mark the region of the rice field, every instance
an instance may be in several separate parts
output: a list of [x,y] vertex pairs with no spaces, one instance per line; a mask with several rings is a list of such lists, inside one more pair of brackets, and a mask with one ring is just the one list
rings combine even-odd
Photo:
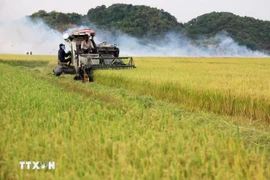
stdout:
[[144,94],[148,94],[160,99],[185,105],[193,110],[198,108],[203,110],[210,111],[220,114],[233,115],[255,120],[270,122],[270,59],[263,58],[259,59],[252,58],[248,59],[242,58],[168,58],[140,58],[137,64],[138,68],[134,71],[109,71],[111,72],[100,71],[96,73],[96,81],[113,87],[121,87]]
[[[135,57],[135,61],[137,68],[132,70],[117,70],[95,71],[95,83],[85,83],[74,81],[72,75],[65,75],[58,77],[52,76],[52,69],[56,64],[55,56],[0,55],[0,120],[0,179],[133,179],[260,179],[265,180],[270,179],[270,122],[269,118],[270,108],[270,59],[220,58],[177,58]],[[20,161],[54,161],[56,165],[55,170],[20,170]]]

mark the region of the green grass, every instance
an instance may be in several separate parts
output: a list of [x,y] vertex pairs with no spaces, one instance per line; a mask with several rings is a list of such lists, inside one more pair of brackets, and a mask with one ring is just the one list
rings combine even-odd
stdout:
[[[269,125],[261,128],[248,123],[244,117],[235,119],[234,118],[203,112],[191,112],[185,109],[185,103],[171,103],[165,99],[153,97],[149,92],[139,96],[137,91],[133,91],[126,86],[119,88],[105,86],[98,76],[121,71],[104,71],[96,73],[97,82],[86,84],[73,80],[72,76],[66,75],[59,77],[52,76],[50,65],[42,64],[35,68],[30,67],[24,68],[0,62],[0,89],[0,128],[0,179],[118,179],[270,179],[270,140]],[[44,171],[20,170],[19,161],[56,161],[56,171]],[[110,79],[116,84],[122,81],[116,78]]]
[[42,67],[47,66],[49,63],[49,61],[42,61],[38,60],[34,61],[20,60],[12,60],[14,61],[6,60],[1,60],[0,58],[0,63],[7,64],[13,66],[19,66],[31,68]]

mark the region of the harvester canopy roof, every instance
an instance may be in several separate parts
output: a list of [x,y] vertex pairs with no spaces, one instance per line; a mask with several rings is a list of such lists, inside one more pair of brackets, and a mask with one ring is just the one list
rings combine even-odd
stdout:
[[82,30],[78,30],[74,31],[69,35],[72,36],[85,36],[86,35],[91,36],[95,36],[95,31],[94,31],[91,29],[84,29]]
[[80,30],[76,30],[72,32],[69,34],[67,34],[67,33],[63,35],[63,37],[66,41],[70,40],[71,41],[74,39],[78,39],[78,38],[80,39],[86,37],[95,36],[95,31],[91,29],[82,29]]

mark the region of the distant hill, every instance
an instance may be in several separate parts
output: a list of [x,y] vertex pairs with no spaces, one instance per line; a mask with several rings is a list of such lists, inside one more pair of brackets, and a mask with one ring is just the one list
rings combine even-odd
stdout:
[[233,38],[239,45],[244,45],[253,50],[259,50],[270,51],[270,21],[265,21],[259,20],[249,17],[242,17],[229,13],[223,12],[219,13],[215,12],[211,12],[213,13],[206,14],[193,19],[184,25],[186,34],[192,38],[195,38],[202,35],[204,36],[211,37],[215,36],[218,32],[224,31],[228,32],[229,36]]
[[75,13],[66,13],[68,14],[53,11],[49,13],[43,10],[33,13],[30,17],[33,19],[42,18],[49,26],[62,32],[69,28],[84,25],[88,25],[90,22],[100,28],[112,31],[112,32],[119,31],[144,40],[150,40],[162,38],[169,32],[173,32],[185,34],[192,39],[196,39],[200,37],[212,37],[222,31],[226,31],[228,35],[234,39],[238,44],[247,46],[250,50],[258,50],[266,52],[270,52],[270,21],[265,21],[259,20],[249,17],[242,17],[226,12],[214,12],[202,15],[184,24],[177,22],[177,19],[169,13],[159,9],[146,6],[137,6],[125,4],[114,4],[114,5],[107,7],[103,5],[90,9],[86,15],[83,15]]
[[183,24],[177,22],[177,19],[169,13],[159,9],[146,6],[137,6],[122,4],[116,4],[107,8],[103,5],[89,10],[87,14],[87,18],[93,23],[102,28],[110,30],[119,30],[130,35],[140,38],[160,38],[164,36],[167,32],[172,31],[180,32],[183,27]]
[[81,15],[77,13],[65,13],[53,11],[49,13],[43,10],[41,10],[29,16],[31,18],[34,20],[37,19],[41,19],[52,28],[62,32],[70,28],[72,28],[83,24],[83,15]]

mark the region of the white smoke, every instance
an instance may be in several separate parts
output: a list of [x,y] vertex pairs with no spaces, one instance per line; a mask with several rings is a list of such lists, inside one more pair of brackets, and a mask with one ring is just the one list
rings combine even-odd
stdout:
[[[105,42],[116,44],[120,49],[120,56],[202,56],[206,57],[211,56],[223,57],[224,56],[228,57],[251,56],[263,57],[268,55],[258,51],[252,51],[244,46],[240,46],[231,38],[227,34],[223,32],[212,38],[203,38],[199,40],[192,40],[178,33],[168,33],[164,39],[156,40],[146,44],[142,42],[138,39],[122,33],[112,33],[108,31],[99,29],[95,26],[91,24],[90,28],[96,32],[96,38],[95,36],[96,43]],[[0,24],[0,53],[24,54],[28,51],[31,51],[35,54],[49,54],[56,55],[60,43],[64,43],[63,34],[50,28],[40,20],[38,21],[33,21],[28,17],[12,22],[5,23]],[[78,29],[88,28],[90,27],[78,27]],[[76,29],[70,29],[66,32],[70,32]]]
[[[97,31],[97,40],[102,41],[106,41],[113,42],[119,46],[122,54],[133,56],[187,56],[220,57],[242,57],[249,56],[260,57],[264,57],[268,55],[258,51],[253,51],[244,46],[239,45],[230,37],[224,32],[219,33],[215,37],[211,38],[205,38],[198,40],[192,40],[183,35],[174,33],[168,33],[164,39],[156,40],[146,44],[141,43],[138,39],[125,34],[114,34],[107,32],[101,31],[99,34]],[[105,36],[102,35],[105,34]]]
[[40,20],[34,21],[27,17],[19,20],[8,22],[4,22],[0,24],[0,53],[17,54],[24,54],[31,51],[35,54],[56,54],[59,46],[57,45],[63,41],[62,34],[50,28]]

